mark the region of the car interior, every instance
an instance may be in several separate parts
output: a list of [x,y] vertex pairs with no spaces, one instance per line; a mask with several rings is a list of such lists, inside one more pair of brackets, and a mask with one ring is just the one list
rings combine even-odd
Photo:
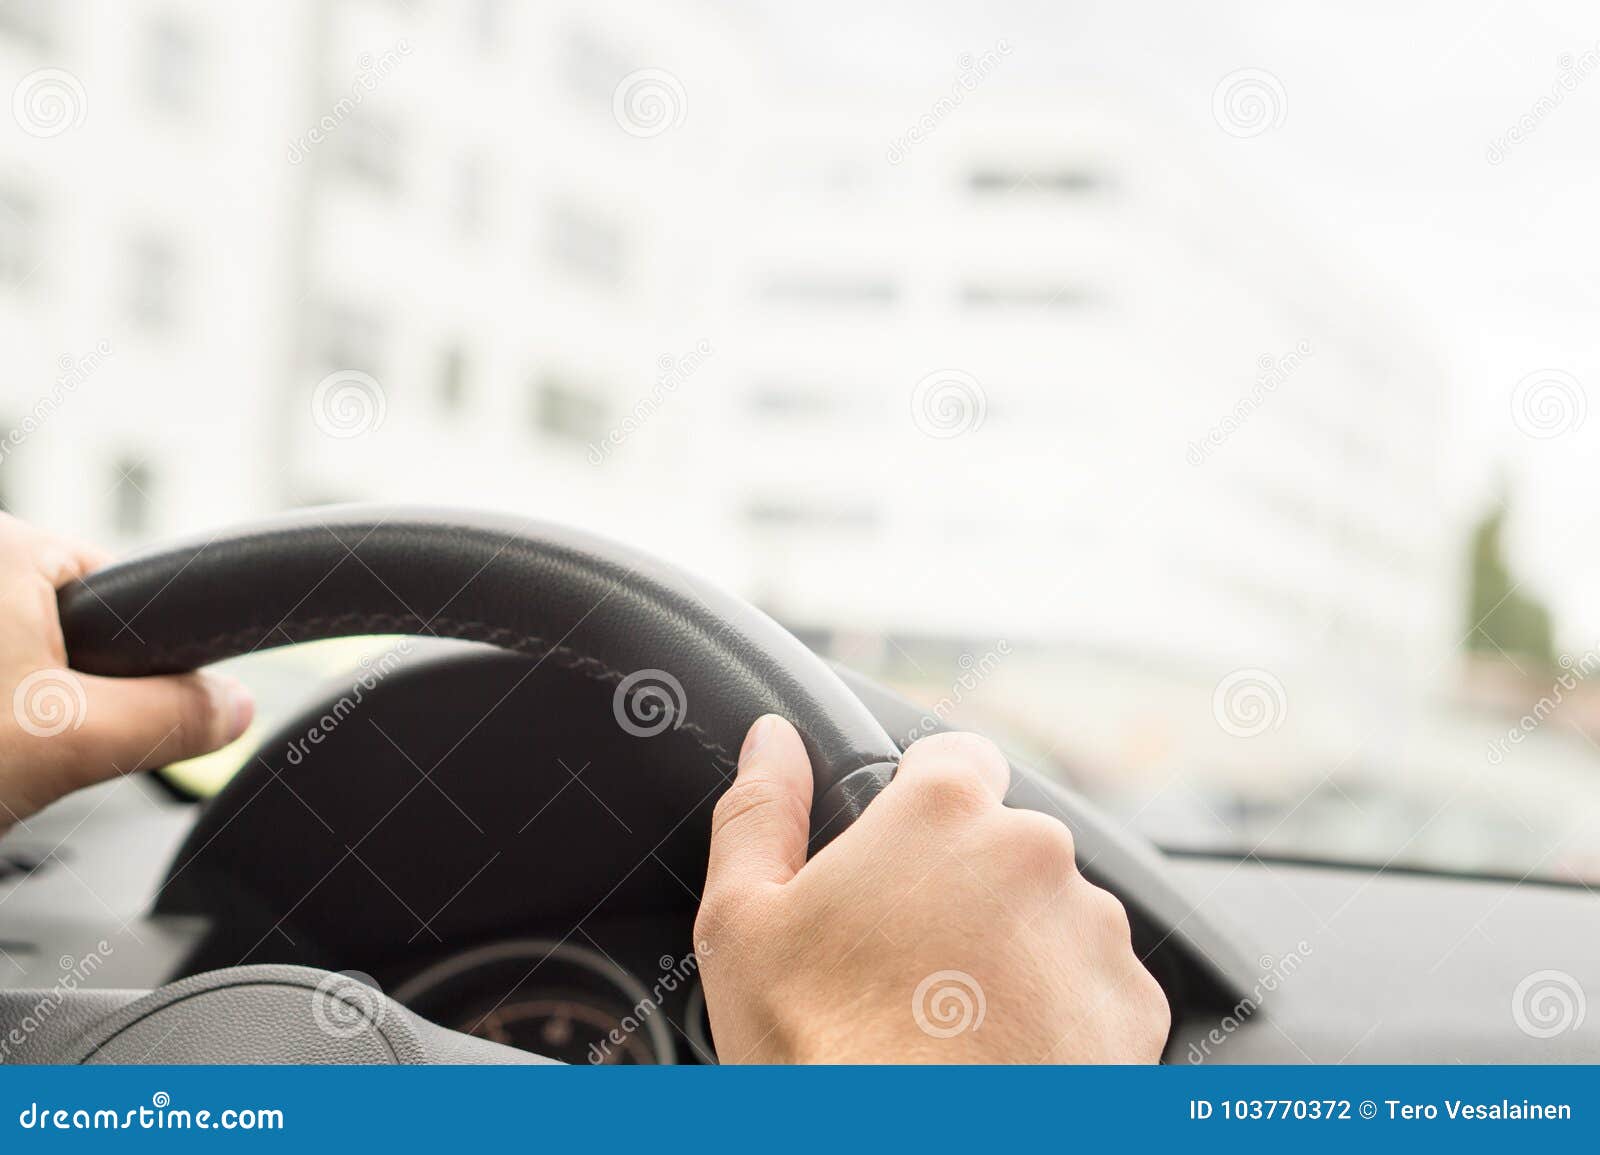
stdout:
[[[392,637],[387,655],[327,684],[302,686],[298,714],[231,755],[240,766],[218,795],[201,803],[162,779],[131,775],[63,801],[0,841],[0,1029],[9,1062],[716,1063],[692,934],[714,802],[726,786],[744,726],[767,710],[795,719],[817,772],[812,847],[821,848],[869,804],[909,742],[945,724],[894,692],[814,653],[759,610],[643,552],[568,527],[468,511],[368,505],[311,509],[136,555],[61,591],[62,618],[73,668],[113,677],[184,670],[264,649],[350,635]],[[1594,895],[1581,884],[1160,849],[1055,778],[1014,759],[1007,804],[1056,815],[1074,832],[1080,870],[1127,905],[1135,947],[1172,1006],[1167,1063],[1591,1062],[1600,1059],[1600,1023],[1547,1032],[1526,1029],[1530,976],[1593,973]]]

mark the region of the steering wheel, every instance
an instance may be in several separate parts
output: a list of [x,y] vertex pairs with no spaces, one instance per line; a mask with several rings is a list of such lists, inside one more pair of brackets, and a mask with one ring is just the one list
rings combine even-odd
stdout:
[[[353,634],[427,634],[483,642],[572,669],[612,691],[619,715],[682,729],[719,768],[731,772],[745,730],[761,713],[781,713],[799,728],[814,768],[813,847],[851,823],[891,778],[900,750],[870,712],[825,663],[763,612],[655,558],[585,532],[501,515],[392,506],[340,506],[309,510],[115,563],[60,591],[60,611],[70,665],[85,673],[126,677],[179,672],[263,648]],[[260,965],[212,972],[164,987],[85,1028],[56,1061],[133,1062],[152,1039],[164,1039],[163,1062],[273,1061],[322,1062],[526,1061],[518,1052],[492,1059],[477,1041],[434,1027],[352,980],[302,968]],[[318,999],[334,999],[343,1015],[367,1015],[377,1030],[332,1033],[317,1028]]]

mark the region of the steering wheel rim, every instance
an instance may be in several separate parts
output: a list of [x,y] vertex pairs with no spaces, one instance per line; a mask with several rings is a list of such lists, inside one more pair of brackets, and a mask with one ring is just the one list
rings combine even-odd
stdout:
[[262,649],[352,634],[429,634],[487,643],[564,666],[611,687],[617,723],[638,738],[680,728],[724,771],[732,771],[744,732],[761,713],[780,713],[796,724],[814,770],[813,845],[818,846],[854,820],[892,775],[900,751],[872,714],[821,659],[760,610],[651,555],[570,527],[500,514],[410,506],[350,505],[307,509],[132,557],[87,575],[58,594],[69,665],[85,674],[128,676],[175,673]]

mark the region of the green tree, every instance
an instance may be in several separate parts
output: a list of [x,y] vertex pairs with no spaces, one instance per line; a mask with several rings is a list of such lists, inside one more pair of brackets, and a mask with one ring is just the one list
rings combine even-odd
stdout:
[[1520,588],[1505,560],[1502,537],[1507,511],[1503,503],[1482,517],[1472,533],[1467,617],[1469,649],[1523,656],[1548,666],[1554,663],[1550,615],[1545,606]]

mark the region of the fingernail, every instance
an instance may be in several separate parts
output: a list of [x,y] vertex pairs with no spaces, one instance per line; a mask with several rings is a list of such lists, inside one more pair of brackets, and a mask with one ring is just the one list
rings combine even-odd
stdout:
[[753,724],[747,734],[740,752],[739,759],[741,765],[748,761],[761,747],[769,737],[776,717],[769,714],[761,717]]
[[253,696],[247,687],[237,679],[224,675],[210,674],[208,678],[220,716],[226,720],[224,744],[234,741],[245,732],[253,718],[254,710]]

